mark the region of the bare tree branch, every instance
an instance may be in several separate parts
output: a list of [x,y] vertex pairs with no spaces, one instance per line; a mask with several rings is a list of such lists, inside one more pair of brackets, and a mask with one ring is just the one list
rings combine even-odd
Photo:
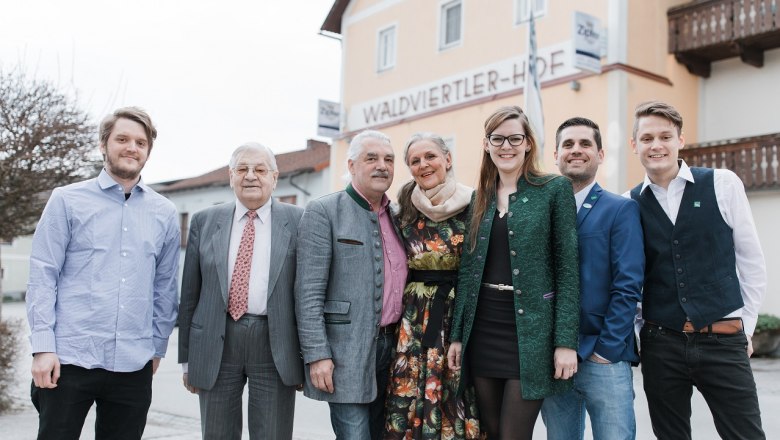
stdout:
[[0,69],[0,239],[8,240],[32,232],[50,192],[53,188],[95,176],[99,172],[102,162],[97,146],[96,127],[90,123],[89,115],[78,107],[75,101],[48,82],[29,79],[23,72],[16,70],[5,72]]

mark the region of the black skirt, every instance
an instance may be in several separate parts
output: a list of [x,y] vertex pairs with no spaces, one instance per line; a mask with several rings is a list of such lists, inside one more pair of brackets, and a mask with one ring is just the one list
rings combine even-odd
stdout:
[[468,367],[473,377],[484,377],[510,379],[520,379],[518,343],[514,310],[513,291],[499,291],[491,288],[481,287],[475,318],[466,350],[466,355],[469,363]]

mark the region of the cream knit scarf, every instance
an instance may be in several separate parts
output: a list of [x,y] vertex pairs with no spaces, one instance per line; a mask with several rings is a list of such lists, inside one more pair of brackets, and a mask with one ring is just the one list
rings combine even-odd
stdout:
[[417,184],[412,192],[411,198],[412,203],[420,212],[433,221],[440,222],[449,218],[463,211],[468,205],[470,201],[473,189],[467,186],[457,183],[453,178],[448,176],[444,183],[428,190],[422,190]]

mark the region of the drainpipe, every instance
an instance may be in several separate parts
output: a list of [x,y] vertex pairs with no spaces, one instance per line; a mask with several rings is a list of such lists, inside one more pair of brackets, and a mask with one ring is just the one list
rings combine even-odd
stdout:
[[312,195],[310,193],[304,188],[295,183],[293,179],[299,176],[305,174],[310,173],[314,170],[310,168],[308,169],[301,170],[289,176],[289,181],[290,185],[299,190],[308,197]]

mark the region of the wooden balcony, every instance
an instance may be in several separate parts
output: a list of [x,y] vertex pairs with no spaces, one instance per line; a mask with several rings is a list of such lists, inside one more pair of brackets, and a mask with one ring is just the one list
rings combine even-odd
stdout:
[[680,157],[684,159],[689,166],[694,166],[729,169],[737,174],[743,182],[747,191],[772,190],[780,190],[780,132],[767,135],[688,145],[680,151]]
[[763,67],[763,52],[780,46],[780,0],[696,0],[668,10],[669,43],[668,52],[674,54],[678,62],[684,64],[691,73],[703,77],[709,77],[711,69],[711,62],[738,56],[747,64],[757,67]]

